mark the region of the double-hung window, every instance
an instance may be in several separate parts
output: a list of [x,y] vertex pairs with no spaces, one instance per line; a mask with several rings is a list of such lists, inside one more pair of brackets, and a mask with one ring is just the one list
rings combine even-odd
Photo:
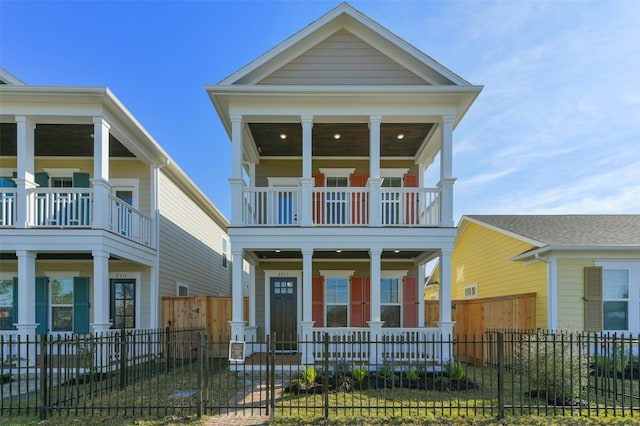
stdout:
[[17,318],[14,318],[14,281],[11,279],[0,279],[0,330],[9,330],[13,329],[13,323],[17,322]]
[[349,282],[348,278],[326,278],[326,327],[347,327],[349,323]]
[[381,321],[385,321],[383,327],[401,327],[401,311],[402,307],[401,286],[401,280],[394,278],[383,278],[381,281],[380,297],[381,303],[380,309]]
[[50,281],[51,297],[51,331],[56,332],[73,332],[73,320],[74,282],[73,278],[55,278]]
[[640,278],[640,262],[600,262],[598,266],[602,266],[602,325],[604,331],[630,331],[634,333],[640,331]]

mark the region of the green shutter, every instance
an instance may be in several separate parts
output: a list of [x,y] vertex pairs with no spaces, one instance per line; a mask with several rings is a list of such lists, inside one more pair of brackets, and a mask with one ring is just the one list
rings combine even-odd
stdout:
[[17,329],[18,328],[14,325],[19,322],[18,321],[18,311],[19,307],[18,290],[18,278],[14,276],[13,281],[13,307],[12,305],[13,311],[13,322],[14,324],[13,329]]
[[77,334],[84,334],[89,333],[89,277],[74,277],[73,326],[73,331]]
[[36,277],[36,284],[36,323],[38,323],[36,330],[36,333],[41,334],[47,334],[49,330],[48,329],[49,298],[48,279],[47,277]]
[[598,332],[602,331],[603,326],[602,275],[602,267],[584,267],[584,311],[585,315],[584,322],[584,330]]
[[88,188],[90,187],[89,180],[89,175],[88,173],[78,172],[74,172],[73,175],[73,187],[76,188]]
[[35,182],[40,187],[48,187],[48,180],[49,176],[47,172],[39,172],[34,174]]

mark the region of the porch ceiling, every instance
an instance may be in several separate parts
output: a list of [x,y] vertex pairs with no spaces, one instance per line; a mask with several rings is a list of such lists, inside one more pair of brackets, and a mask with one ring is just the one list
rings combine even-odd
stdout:
[[[368,260],[370,256],[367,250],[343,250],[339,252],[336,250],[315,250],[313,256],[313,260]],[[302,253],[298,250],[261,250],[253,252],[259,259],[271,261],[278,260],[302,260]],[[411,261],[423,255],[425,251],[407,250],[399,250],[397,253],[396,250],[384,250],[381,256],[382,260],[394,260]]]
[[[369,128],[367,123],[314,123],[312,133],[312,156],[354,156],[365,157],[369,155]],[[249,130],[261,156],[302,156],[302,129],[300,123],[248,123]],[[434,123],[381,123],[381,157],[412,157],[416,155],[432,127]],[[282,134],[286,135],[286,139],[280,138]],[[340,135],[339,139],[334,138],[336,134]],[[400,140],[397,135],[403,135]]]
[[[93,125],[89,124],[37,124],[34,133],[34,144],[35,156],[69,156],[92,157],[94,149],[93,144]],[[17,156],[17,125],[13,123],[0,123],[0,156]],[[109,152],[109,157],[135,157],[132,153],[117,140],[114,136],[110,135]]]

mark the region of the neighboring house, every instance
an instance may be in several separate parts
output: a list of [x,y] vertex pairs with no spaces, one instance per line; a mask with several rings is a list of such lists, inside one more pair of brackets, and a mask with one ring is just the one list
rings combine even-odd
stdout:
[[[344,3],[216,85],[205,87],[232,141],[232,214],[229,232],[233,253],[233,310],[232,333],[235,338],[260,339],[275,332],[276,337],[320,338],[325,331],[335,336],[419,335],[451,331],[450,275],[443,277],[440,293],[443,308],[438,328],[424,328],[423,265],[435,257],[449,266],[456,231],[452,214],[454,177],[452,173],[453,131],[481,90],[348,5]],[[251,263],[249,322],[242,321],[242,259]],[[433,168],[436,181],[428,188],[425,177],[428,166]]]
[[231,264],[226,219],[106,87],[54,87],[28,86],[0,68],[0,231],[0,328],[4,334],[19,332],[23,335],[101,332],[114,328],[154,328],[160,326],[160,297],[166,295],[230,295]]
[[[640,215],[468,215],[461,218],[452,259],[453,300],[473,298],[487,299],[500,296],[536,293],[536,327],[552,329],[570,329],[596,331],[640,332]],[[428,283],[428,287],[438,281],[439,266]],[[493,326],[508,327],[512,325],[506,323]]]

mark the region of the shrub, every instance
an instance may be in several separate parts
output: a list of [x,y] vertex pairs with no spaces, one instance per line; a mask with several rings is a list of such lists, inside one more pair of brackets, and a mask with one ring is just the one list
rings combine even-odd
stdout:
[[317,374],[315,368],[311,366],[312,367],[309,367],[303,366],[303,370],[301,374],[301,378],[305,383],[310,384],[314,383],[316,379]]
[[363,364],[359,367],[355,367],[352,374],[353,378],[358,382],[362,382],[366,376],[367,372],[366,367],[365,368]]
[[558,403],[573,403],[580,395],[583,387],[588,383],[589,367],[585,355],[586,349],[578,337],[566,331],[559,331],[554,334],[548,334],[540,331],[535,334],[522,335],[518,341],[514,342],[514,355],[515,367],[526,377],[530,378],[529,382],[530,392],[539,396],[545,396],[548,401]]
[[464,372],[464,368],[461,362],[457,361],[458,362],[453,362],[448,364],[447,367],[447,372],[448,376],[452,379],[461,380],[463,379],[465,374]]
[[393,365],[388,360],[384,360],[383,364],[379,368],[376,373],[376,377],[380,380],[382,380],[385,384],[390,385],[388,384],[393,384],[395,378],[395,374]]
[[419,378],[419,376],[412,366],[409,366],[408,370],[406,372],[406,376],[409,381],[413,383],[414,382],[416,382]]

